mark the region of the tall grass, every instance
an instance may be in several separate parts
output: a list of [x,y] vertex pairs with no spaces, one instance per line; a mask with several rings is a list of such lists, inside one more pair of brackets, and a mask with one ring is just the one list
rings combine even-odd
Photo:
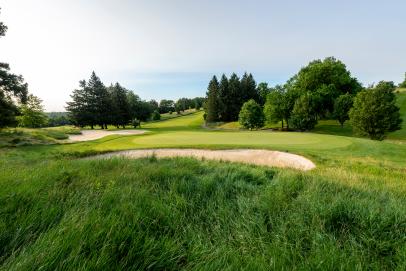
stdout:
[[[9,270],[112,270],[116,269],[183,270],[199,269],[210,270],[285,270],[296,269],[319,270],[367,269],[372,270],[404,270],[406,263],[406,201],[403,191],[390,186],[398,184],[404,187],[405,179],[400,170],[384,171],[377,166],[358,165],[353,172],[352,181],[345,182],[352,173],[344,174],[350,167],[344,162],[336,167],[342,171],[317,170],[305,173],[301,172],[195,160],[183,158],[158,160],[154,159],[129,160],[123,159],[101,160],[75,160],[63,157],[58,159],[32,160],[29,167],[26,159],[15,158],[12,165],[7,164],[8,159],[0,159],[0,269]],[[372,186],[380,177],[387,185]]]

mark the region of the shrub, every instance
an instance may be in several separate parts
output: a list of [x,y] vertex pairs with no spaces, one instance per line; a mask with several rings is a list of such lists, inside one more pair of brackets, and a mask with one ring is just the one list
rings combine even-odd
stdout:
[[253,99],[252,99],[245,103],[244,103],[239,114],[239,121],[241,125],[245,128],[250,129],[256,129],[260,128],[264,126],[265,117],[262,109],[260,105],[256,103]]

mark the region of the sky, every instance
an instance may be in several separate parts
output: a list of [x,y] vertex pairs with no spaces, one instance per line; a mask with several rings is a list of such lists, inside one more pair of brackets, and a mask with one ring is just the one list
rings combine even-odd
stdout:
[[79,80],[88,79],[93,69],[106,85],[117,81],[127,88],[133,90],[143,99],[176,99],[182,97],[204,96],[210,79],[213,75],[252,72],[257,82],[265,81],[272,85],[284,83],[311,60],[334,56],[344,62],[353,75],[366,85],[383,80],[402,81],[406,70],[406,0],[357,0],[300,0],[269,1],[209,0],[57,0],[0,0],[0,20],[10,28],[5,37],[0,38],[0,61],[9,63],[13,73],[22,74],[29,85],[30,92],[43,99],[46,111],[63,111],[73,89],[77,88]]

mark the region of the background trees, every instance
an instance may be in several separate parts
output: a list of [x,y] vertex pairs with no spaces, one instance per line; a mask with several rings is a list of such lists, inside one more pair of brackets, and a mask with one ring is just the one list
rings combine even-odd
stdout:
[[[234,73],[228,78],[223,74],[219,83],[218,84],[218,91],[213,81],[210,81],[208,89],[216,89],[216,94],[212,91],[208,90],[206,98],[207,98],[206,108],[205,108],[208,121],[234,121],[238,120],[239,114],[243,103],[251,99],[258,101],[260,100],[256,83],[252,75],[245,72],[241,79]],[[213,112],[218,112],[214,114],[219,117],[213,117]]]
[[250,99],[249,101],[244,103],[239,114],[239,122],[244,128],[249,129],[256,129],[260,128],[264,126],[264,121],[265,119],[262,108],[258,103],[256,103],[254,99]]
[[305,93],[297,99],[293,108],[292,113],[291,119],[292,121],[292,125],[297,129],[301,131],[309,130],[313,129],[317,122],[317,118],[315,108],[315,103],[314,99],[310,93]]
[[42,104],[42,100],[32,94],[27,97],[27,102],[21,106],[21,115],[17,117],[18,122],[19,126],[24,127],[33,128],[37,128],[45,126],[47,123],[47,117],[44,112],[44,110]]
[[312,94],[315,105],[315,109],[319,117],[322,118],[326,117],[333,112],[335,99],[339,96],[347,93],[354,95],[362,89],[361,84],[356,80],[358,79],[352,77],[351,74],[343,63],[333,57],[329,57],[322,60],[317,60],[310,62],[307,66],[302,68],[297,75],[292,78],[290,84],[292,89],[293,89],[301,94],[308,92]]
[[209,122],[214,122],[219,121],[220,117],[220,106],[219,87],[219,83],[216,76],[213,76],[212,80],[209,83],[207,94],[206,111],[206,121]]
[[110,86],[108,90],[109,91],[111,107],[111,117],[110,119],[111,123],[117,127],[121,126],[124,128],[126,124],[128,124],[132,119],[130,108],[129,101],[127,97],[127,92],[129,92],[118,83],[117,82],[114,86]]
[[341,95],[335,100],[334,107],[334,114],[333,112],[334,117],[338,120],[342,128],[343,126],[345,121],[349,119],[349,112],[353,105],[353,98],[349,93],[345,93],[347,94]]
[[175,104],[173,100],[168,100],[164,99],[160,101],[159,106],[159,113],[162,114],[170,112],[174,112],[175,110]]
[[384,137],[386,132],[393,131],[400,129],[401,120],[399,110],[395,103],[396,99],[394,92],[395,90],[395,86],[393,82],[386,82],[382,81],[376,85],[376,87],[364,90],[357,94],[354,100],[354,105],[349,114],[351,123],[355,131],[359,134],[368,136],[372,139],[382,140]]

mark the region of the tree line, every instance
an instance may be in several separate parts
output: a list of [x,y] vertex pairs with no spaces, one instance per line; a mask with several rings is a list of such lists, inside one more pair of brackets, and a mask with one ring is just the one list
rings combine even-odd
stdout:
[[[260,83],[257,87],[251,75],[244,74],[243,78],[240,82],[234,73],[229,80],[224,76],[224,82],[217,82],[217,77],[213,77],[208,86],[206,109],[206,118],[207,122],[226,121],[234,121],[238,119],[242,126],[249,129],[261,128],[266,124],[281,123],[281,130],[298,130],[303,131],[312,130],[320,119],[335,119],[342,125],[349,119],[355,132],[361,135],[366,135],[373,139],[382,139],[387,132],[398,130],[402,121],[400,117],[399,109],[396,105],[395,83],[382,81],[375,86],[364,88],[358,81],[347,69],[344,63],[331,56],[322,60],[312,61],[284,84],[270,88],[266,83]],[[232,108],[232,114],[224,114],[228,109]],[[230,81],[233,81],[233,87],[229,87]],[[227,95],[227,99],[222,98]]]
[[228,121],[233,121],[237,120],[241,108],[244,102],[248,100],[253,99],[258,102],[260,101],[260,96],[254,79],[252,74],[244,73],[241,79],[234,73],[228,78],[224,73],[221,77],[220,82],[215,75],[209,83],[207,94],[205,109],[206,111],[205,118],[207,122]]
[[89,126],[93,129],[95,125],[99,125],[103,129],[107,129],[107,125],[113,125],[117,127],[124,127],[130,123],[135,127],[139,126],[141,121],[146,121],[150,119],[156,120],[160,119],[160,114],[178,112],[193,108],[200,109],[205,99],[197,97],[193,99],[182,98],[175,102],[172,100],[161,100],[159,104],[154,100],[147,101],[143,100],[132,91],[125,88],[118,83],[106,87],[98,76],[93,71],[89,80],[81,80],[78,88],[74,90],[71,96],[72,101],[67,102],[66,110],[68,111],[70,120],[76,125],[82,127]]

